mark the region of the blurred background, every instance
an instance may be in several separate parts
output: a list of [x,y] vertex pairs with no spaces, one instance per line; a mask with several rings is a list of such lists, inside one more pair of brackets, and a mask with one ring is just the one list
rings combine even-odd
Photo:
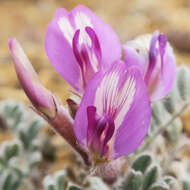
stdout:
[[[178,65],[185,64],[190,66],[190,0],[106,0],[0,0],[0,100],[8,99],[12,99],[29,103],[27,98],[24,93],[19,84],[13,67],[12,62],[8,48],[8,39],[14,37],[20,42],[45,86],[56,94],[62,100],[64,104],[66,99],[69,95],[68,91],[69,87],[66,83],[55,71],[50,64],[44,50],[44,39],[47,25],[53,17],[57,8],[63,7],[69,10],[79,4],[83,4],[87,6],[91,9],[105,21],[110,24],[117,33],[123,43],[139,34],[150,33],[157,29],[166,34],[175,51]],[[183,115],[182,119],[185,133],[190,136],[190,111],[187,110]],[[11,138],[10,134],[0,133],[0,143],[4,140]],[[57,136],[53,143],[60,144],[60,140]],[[61,165],[63,162],[64,152],[61,153]],[[61,167],[55,166],[53,170]],[[190,147],[189,149],[189,156],[190,154]]]
[[190,64],[190,0],[159,0],[155,1],[149,0],[145,1],[141,0],[61,0],[0,0],[0,63],[1,67],[0,72],[0,87],[1,91],[0,95],[0,99],[11,98],[28,101],[19,85],[12,65],[7,43],[9,38],[16,37],[22,45],[26,53],[29,57],[33,65],[39,74],[41,79],[46,87],[50,89],[54,92],[64,101],[66,96],[68,96],[66,88],[68,87],[62,78],[58,76],[50,64],[44,50],[44,39],[47,25],[53,17],[57,8],[63,7],[69,10],[79,4],[84,4],[90,8],[105,21],[110,24],[117,33],[123,43],[139,34],[149,33],[157,29],[166,34],[169,40],[175,49],[178,64]]

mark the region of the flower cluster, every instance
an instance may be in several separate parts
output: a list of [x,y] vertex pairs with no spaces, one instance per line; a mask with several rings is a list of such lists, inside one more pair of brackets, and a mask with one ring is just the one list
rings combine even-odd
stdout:
[[[166,36],[157,31],[152,34],[148,34],[140,36],[133,40],[121,45],[118,37],[108,24],[103,21],[89,9],[83,6],[78,6],[70,11],[63,9],[58,9],[52,21],[48,26],[45,41],[45,49],[50,62],[58,73],[70,84],[81,99],[80,105],[68,99],[68,104],[76,109],[76,114],[74,120],[60,103],[55,96],[42,85],[37,75],[16,39],[10,39],[9,46],[17,74],[21,84],[27,95],[30,99],[37,112],[41,115],[53,126],[55,130],[65,138],[77,152],[79,152],[87,164],[92,160],[94,164],[103,163],[127,155],[135,151],[139,147],[147,133],[150,124],[151,114],[151,102],[159,99],[165,96],[171,89],[175,80],[176,70],[176,66],[175,57],[171,47],[167,40]],[[122,50],[124,53],[124,59],[122,59]]]

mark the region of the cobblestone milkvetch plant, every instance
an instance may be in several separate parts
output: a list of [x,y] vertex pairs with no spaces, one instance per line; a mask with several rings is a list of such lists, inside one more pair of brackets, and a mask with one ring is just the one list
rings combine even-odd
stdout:
[[27,109],[23,104],[15,102],[8,100],[0,102],[0,115],[2,120],[6,127],[7,128],[3,130],[7,130],[13,134],[14,134],[11,140],[7,141],[4,141],[0,147],[0,189],[5,190],[16,190],[20,187],[24,187],[29,190],[33,189],[32,179],[34,175],[37,170],[37,165],[41,162],[42,158],[41,148],[42,140],[39,136],[40,130],[44,124],[44,121],[39,117],[31,113],[31,110]]
[[[68,100],[68,104],[72,113],[77,113],[70,115],[68,110],[60,103],[57,97],[43,86],[41,82],[20,45],[16,39],[9,39],[9,46],[18,78],[25,92],[33,104],[35,111],[45,119],[81,156],[86,164],[91,168],[91,174],[97,175],[103,178],[106,182],[110,184],[116,181],[119,176],[123,162],[120,158],[128,155],[136,150],[142,143],[149,129],[151,118],[151,102],[159,99],[165,96],[171,89],[174,83],[176,72],[176,68],[175,57],[166,37],[157,31],[145,38],[144,41],[136,39],[132,42],[122,46],[117,36],[110,26],[103,21],[89,9],[83,6],[78,6],[70,11],[63,9],[58,9],[53,19],[48,26],[45,39],[45,49],[50,62],[58,73],[72,86],[76,95],[82,100],[78,103],[73,100]],[[124,61],[120,56],[124,50]]]

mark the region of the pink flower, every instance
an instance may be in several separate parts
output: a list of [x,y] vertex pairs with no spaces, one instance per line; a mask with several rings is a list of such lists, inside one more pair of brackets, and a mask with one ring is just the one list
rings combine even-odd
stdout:
[[153,35],[142,35],[133,40],[126,43],[124,47],[125,60],[128,66],[136,64],[140,68],[146,84],[152,101],[154,101],[163,98],[172,88],[175,80],[176,72],[176,60],[172,48],[167,40],[165,36],[158,31],[154,31]]
[[68,12],[68,11],[62,8],[58,9],[53,19],[49,25],[48,25],[45,42],[45,46],[46,52],[50,62],[59,74],[80,94],[83,94],[85,88],[90,78],[98,71],[103,67],[107,67],[109,65],[114,61],[120,59],[121,55],[121,45],[119,40],[117,36],[110,26],[103,21],[96,15],[92,11],[85,7],[80,5]]
[[78,140],[83,146],[88,148],[95,162],[97,163],[118,158],[129,154],[136,150],[137,148],[142,142],[146,134],[150,124],[151,111],[149,97],[147,89],[140,72],[136,67],[127,67],[125,63],[120,61],[117,61],[105,69],[98,72],[94,76],[89,82],[87,86],[75,119],[74,126],[75,133]]
[[54,128],[57,132],[61,134],[83,158],[87,164],[90,164],[89,159],[90,155],[95,164],[116,159],[122,156],[128,155],[136,150],[140,145],[145,137],[150,125],[151,112],[150,101],[150,96],[152,101],[162,98],[170,91],[173,85],[176,73],[176,67],[175,58],[172,49],[165,36],[157,31],[152,35],[141,36],[134,40],[127,43],[124,47],[124,61],[121,61],[121,45],[117,36],[110,26],[104,22],[90,10],[83,6],[78,6],[69,12],[64,9],[58,9],[52,21],[48,26],[45,41],[45,49],[50,62],[56,70],[77,92],[82,98],[80,105],[71,100],[66,101],[70,107],[72,115],[76,119],[74,121],[67,111],[57,100],[55,96],[43,86],[29,61],[17,41],[14,39],[9,40],[9,45],[18,77],[23,88],[39,114],[43,116]]

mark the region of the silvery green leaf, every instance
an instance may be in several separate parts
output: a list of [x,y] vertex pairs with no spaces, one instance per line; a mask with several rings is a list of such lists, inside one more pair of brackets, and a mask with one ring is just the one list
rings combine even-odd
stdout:
[[171,92],[169,92],[169,93],[166,98],[165,98],[161,100],[166,110],[171,114],[173,114],[178,111],[179,106],[181,106],[181,99],[179,94],[179,90],[177,85],[177,81],[176,81],[173,87]]
[[46,190],[56,190],[55,187],[55,182],[52,176],[48,175],[44,178],[43,183],[43,185],[45,189]]
[[4,155],[6,160],[8,160],[12,158],[13,157],[17,156],[19,153],[19,148],[18,144],[13,144],[11,145],[7,145],[5,149]]
[[168,130],[168,138],[169,142],[173,145],[177,144],[180,138],[181,133],[182,131],[182,127],[183,129],[182,123],[180,118],[176,118],[172,124],[171,125],[171,126]]
[[37,151],[33,152],[31,152],[29,158],[28,163],[31,168],[33,168],[36,164],[40,162],[42,158],[41,152]]
[[24,110],[24,105],[22,103],[18,103],[14,101],[6,100],[4,101],[2,101],[0,105],[0,111],[8,127],[9,128],[14,131],[16,131],[20,124],[25,118],[26,114],[27,115],[25,111]]
[[176,108],[175,104],[176,106],[175,102],[176,104],[176,99],[174,98],[173,91],[171,92],[170,93],[167,98],[166,98],[162,101],[165,108],[170,114],[172,114],[176,112]]
[[61,190],[66,188],[67,184],[66,176],[66,172],[63,170],[57,172],[52,176],[49,175],[45,177],[43,181],[43,186],[44,184],[45,189],[50,190]]
[[36,141],[35,140],[40,130],[40,126],[41,126],[39,121],[37,120],[33,120],[29,126],[25,128],[20,128],[18,135],[19,135],[19,138],[23,145],[24,149],[26,149],[26,150],[30,148],[32,148],[30,147],[34,144],[32,143]]
[[6,164],[6,161],[4,159],[0,157],[0,165],[2,166]]
[[97,177],[91,177],[90,176],[89,181],[91,185],[89,189],[90,190],[101,190],[99,189],[104,190],[109,190],[109,189],[101,179]]
[[27,132],[28,136],[28,137],[30,140],[31,142],[35,137],[36,139],[36,137],[38,134],[41,126],[39,121],[37,120],[33,120],[29,127],[28,128]]
[[182,182],[182,186],[183,190],[189,190],[190,188],[190,181],[186,180],[183,180]]
[[159,170],[158,166],[155,165],[153,166],[146,171],[143,183],[143,190],[148,190],[157,180],[159,176]]
[[13,141],[11,142],[3,142],[0,149],[1,149],[0,151],[1,155],[0,158],[1,162],[0,162],[1,164],[5,164],[9,162],[9,160],[13,158],[18,156],[19,152],[19,146],[17,142]]
[[168,185],[164,183],[158,183],[153,185],[148,189],[151,190],[170,190],[170,189],[169,185]]
[[163,115],[163,109],[164,111],[162,103],[159,101],[154,103],[153,102],[152,109],[152,116],[156,125],[158,125],[158,126],[162,124],[164,119],[162,118],[164,118]]
[[19,139],[22,143],[24,149],[27,150],[29,148],[30,144],[30,142],[27,135],[24,130],[20,130],[19,133]]
[[5,190],[17,190],[20,185],[21,182],[19,178],[15,175],[13,174],[15,173],[6,173],[3,178],[1,184],[2,182],[2,189]]
[[143,174],[147,168],[148,168],[152,161],[152,158],[150,154],[142,154],[136,158],[132,165],[132,168],[136,171],[141,171]]
[[9,190],[11,185],[12,177],[12,175],[10,174],[6,174],[8,175],[4,177],[2,184],[3,184],[2,189],[7,190]]
[[171,115],[165,108],[162,101],[156,101],[158,102],[154,102],[152,105],[152,118],[154,122],[154,125],[157,125],[159,127],[166,123],[167,120],[168,122],[169,118],[170,120],[172,116]]
[[15,173],[16,176],[20,179],[25,176],[25,174],[21,167],[19,165],[16,165],[9,167],[10,170]]
[[165,176],[163,179],[165,183],[169,185],[170,187],[170,188],[176,183],[176,179],[174,177],[170,176]]
[[151,118],[151,126],[149,128],[148,132],[148,136],[152,136],[154,133],[158,128],[159,127],[156,123],[154,118],[152,116]]
[[75,186],[71,186],[67,189],[70,190],[83,190],[79,187]]
[[130,170],[127,175],[126,178],[125,177],[120,187],[121,190],[129,190],[127,189],[134,190],[140,190],[142,185],[143,177],[142,173],[140,171]]
[[185,100],[183,101],[189,100],[190,96],[190,71],[188,67],[184,65],[183,65],[179,67],[177,73],[177,85],[179,90],[179,94],[182,99],[183,100]]
[[56,186],[54,186],[50,184],[51,185],[48,185],[46,189],[49,190],[56,190],[55,187]]
[[79,186],[72,183],[69,183],[67,190],[85,190],[81,187],[79,187]]
[[36,138],[39,132],[40,126],[42,126],[41,118],[39,121],[38,117],[34,117],[32,113],[29,113],[24,105],[17,103],[13,102],[0,102],[0,112],[2,116],[5,121],[6,125],[10,131],[13,131],[15,135],[15,139],[11,142],[5,142],[1,147],[0,154],[0,164],[1,170],[0,185],[0,189],[16,190],[21,184],[26,177],[30,178],[31,174],[31,170],[35,164],[41,160],[41,154],[39,150],[39,143],[37,144]]
[[56,172],[55,176],[53,177],[55,178],[56,190],[61,190],[66,188],[67,182],[65,178],[66,178],[66,172],[64,170]]

